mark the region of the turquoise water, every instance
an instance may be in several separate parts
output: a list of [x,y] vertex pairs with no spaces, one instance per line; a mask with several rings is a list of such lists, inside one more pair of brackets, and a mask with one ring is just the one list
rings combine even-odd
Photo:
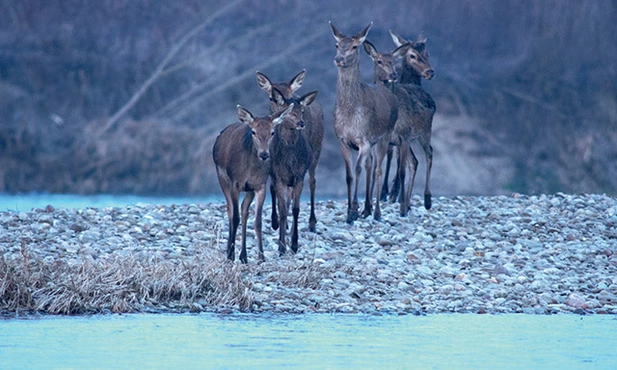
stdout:
[[141,315],[137,314],[83,317],[48,317],[36,319],[15,319],[0,321],[0,369],[131,368],[258,368],[265,369],[285,367],[331,369],[349,368],[386,369],[409,368],[477,369],[481,368],[562,369],[590,368],[599,369],[617,369],[617,319],[612,316],[592,316],[558,315],[553,316],[449,314],[422,316],[305,315],[258,316],[252,315]]
[[157,204],[191,204],[217,202],[224,202],[224,198],[220,195],[197,197],[149,197],[129,195],[109,195],[105,194],[84,196],[64,194],[46,194],[42,193],[19,195],[4,194],[0,192],[0,211],[12,211],[27,212],[34,208],[44,208],[48,205],[52,205],[56,208],[76,208],[95,207],[100,208],[112,206],[119,206],[134,205],[138,203]]

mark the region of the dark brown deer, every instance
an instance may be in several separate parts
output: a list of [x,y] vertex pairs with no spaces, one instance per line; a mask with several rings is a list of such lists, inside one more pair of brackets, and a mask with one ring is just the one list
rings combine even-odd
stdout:
[[309,105],[314,101],[318,91],[309,93],[297,99],[295,98],[285,99],[282,93],[277,89],[273,88],[272,96],[277,105],[292,110],[275,129],[273,138],[270,145],[271,161],[271,177],[278,203],[279,223],[279,250],[280,256],[286,252],[286,235],[288,211],[291,203],[293,222],[291,232],[291,249],[295,254],[298,250],[298,221],[301,196],[305,174],[311,168],[314,157],[311,144],[304,132],[305,124],[303,120],[304,112]]
[[[316,232],[315,197],[316,182],[315,175],[316,169],[320,156],[324,134],[324,120],[323,111],[321,107],[316,101],[311,104],[304,107],[302,117],[305,125],[303,132],[307,137],[312,149],[312,160],[308,172],[309,177],[310,205],[309,231]],[[258,86],[269,94],[271,112],[276,112],[281,110],[282,106],[278,103],[273,94],[274,89],[278,90],[284,100],[298,99],[295,93],[302,85],[304,81],[306,70],[302,70],[288,82],[272,83],[270,79],[264,74],[258,71],[256,74]],[[272,227],[276,230],[278,227],[278,220],[276,202],[275,188],[273,182],[271,185],[271,193],[273,201],[272,212]]]
[[[373,217],[378,220],[382,217],[379,202],[379,197],[381,190],[382,163],[387,145],[385,137],[391,133],[397,120],[398,108],[396,99],[389,89],[381,85],[370,85],[360,82],[359,53],[359,48],[366,39],[371,23],[355,36],[347,36],[342,33],[330,22],[336,45],[337,50],[334,62],[338,69],[335,106],[334,111],[334,127],[336,135],[340,141],[342,154],[345,161],[348,202],[347,223],[351,223],[358,218],[358,182],[363,165],[367,174],[367,191],[364,210],[362,215],[366,217],[371,214],[372,202],[371,182],[370,178],[371,168],[375,169],[374,182],[378,186]],[[386,142],[385,150],[372,150],[378,142]],[[354,168],[352,164],[352,150],[357,150],[358,154]]]
[[255,231],[258,249],[258,257],[261,262],[265,260],[262,243],[262,209],[266,194],[266,183],[271,170],[270,147],[275,127],[280,124],[291,111],[293,106],[276,114],[264,117],[255,117],[246,109],[238,105],[237,112],[240,122],[229,125],[218,136],[213,147],[213,158],[216,168],[218,179],[226,200],[229,225],[229,233],[227,245],[227,259],[233,261],[235,257],[235,240],[240,218],[238,206],[240,192],[247,192],[242,202],[242,246],[239,258],[243,263],[247,263],[246,235],[249,207],[256,196],[255,221]]
[[[395,83],[398,76],[396,70],[396,60],[405,54],[410,46],[410,44],[403,45],[391,52],[378,52],[374,45],[367,40],[364,43],[364,49],[373,61],[374,67],[374,83],[383,85],[390,89],[396,96],[398,103],[398,117],[393,131],[390,136],[386,166],[386,170],[381,194],[383,199],[384,191],[388,185],[389,169],[392,156],[392,147],[395,146],[399,148],[397,172],[393,189],[399,189],[398,185],[401,181],[400,176],[404,176],[407,154],[400,151],[407,150],[408,142],[412,141],[416,138],[413,134],[414,129],[413,116],[414,118],[415,103],[412,96],[402,87]],[[400,212],[401,216],[406,215],[409,203],[404,194],[401,187],[400,194]]]
[[[399,102],[399,112],[398,133],[410,144],[414,139],[419,142],[425,154],[426,162],[426,180],[424,194],[424,205],[426,209],[430,209],[432,205],[430,186],[430,178],[433,155],[433,149],[430,144],[433,118],[436,108],[434,100],[421,86],[421,79],[433,79],[434,72],[430,65],[428,52],[425,45],[426,40],[425,36],[420,36],[417,42],[411,42],[390,31],[391,36],[397,48],[393,53],[378,53],[374,49],[374,55],[390,55],[404,47],[406,52],[402,53],[403,61],[400,75],[397,82],[393,86]],[[406,214],[408,209],[418,164],[417,158],[409,145],[409,150],[399,147],[399,162],[396,179],[390,196],[393,200],[395,192],[400,188],[401,215]],[[383,67],[389,62],[394,62],[387,58],[379,64],[374,58],[375,78],[386,84],[392,83],[390,75],[392,67]],[[411,174],[411,179],[406,189],[404,185],[406,168],[402,163],[406,163]],[[386,164],[386,174],[392,157],[391,152],[389,152]],[[411,162],[406,162],[407,155]],[[402,121],[408,122],[404,125]],[[397,56],[401,56],[400,51]]]

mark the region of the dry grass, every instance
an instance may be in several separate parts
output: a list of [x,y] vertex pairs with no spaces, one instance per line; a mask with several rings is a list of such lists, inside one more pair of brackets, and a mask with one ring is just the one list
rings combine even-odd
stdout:
[[112,312],[116,313],[170,311],[191,311],[214,310],[223,306],[247,311],[252,305],[252,296],[249,287],[244,281],[243,266],[226,263],[220,256],[199,254],[189,259],[164,259],[154,256],[145,260],[137,258],[133,255],[115,256],[108,259],[95,259],[84,255],[79,262],[68,262],[64,260],[45,260],[30,252],[24,243],[20,258],[8,260],[4,257],[0,258],[0,312],[11,313],[37,312],[47,314],[79,314]]

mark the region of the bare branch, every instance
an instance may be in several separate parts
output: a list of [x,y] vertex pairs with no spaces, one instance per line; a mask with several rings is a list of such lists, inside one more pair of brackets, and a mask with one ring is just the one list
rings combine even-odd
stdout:
[[102,132],[109,130],[124,114],[133,107],[151,85],[159,78],[170,61],[188,41],[202,29],[224,14],[229,11],[243,0],[236,0],[226,5],[218,10],[205,20],[196,26],[182,37],[171,49],[152,74],[133,95],[130,100],[111,117],[103,128]]
[[[254,66],[240,74],[228,79],[223,83],[212,87],[209,81],[203,82],[194,87],[189,91],[170,103],[164,108],[155,114],[162,115],[169,112],[174,109],[178,109],[178,112],[174,114],[173,118],[176,119],[192,109],[192,107],[200,102],[213,96],[248,78],[254,78],[255,71],[267,69],[268,66],[278,63],[293,54],[298,50],[309,44],[317,38],[322,37],[327,31],[315,32],[309,37],[303,38],[301,42],[294,43],[293,45],[282,53],[275,55],[261,63]],[[204,93],[198,96],[198,92],[208,89]],[[193,97],[195,98],[189,101]]]

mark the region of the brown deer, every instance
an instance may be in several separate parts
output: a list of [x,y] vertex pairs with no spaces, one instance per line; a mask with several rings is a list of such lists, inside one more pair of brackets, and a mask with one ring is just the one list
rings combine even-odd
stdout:
[[[383,182],[381,195],[387,194],[387,189],[389,173],[389,169],[392,156],[392,147],[396,145],[399,149],[399,161],[397,167],[397,172],[393,189],[400,189],[397,187],[400,182],[400,176],[404,175],[406,154],[401,152],[408,147],[407,143],[414,140],[413,131],[413,122],[415,103],[412,98],[404,88],[394,84],[398,76],[396,70],[396,60],[405,54],[410,46],[409,44],[402,45],[392,52],[378,52],[375,47],[369,40],[364,41],[364,49],[373,61],[374,67],[374,83],[383,85],[389,88],[394,93],[397,98],[398,104],[398,117],[394,129],[389,138],[387,153],[386,171]],[[404,196],[402,191],[400,191],[400,212],[401,216],[407,215],[408,201]]]
[[[359,54],[359,48],[365,40],[372,23],[367,26],[355,36],[347,36],[342,33],[330,22],[337,49],[334,61],[338,69],[335,106],[334,111],[334,127],[336,135],[340,141],[342,154],[345,161],[348,202],[347,223],[351,223],[358,218],[358,182],[363,165],[367,174],[367,188],[364,211],[362,215],[366,217],[371,214],[372,203],[372,196],[370,174],[374,167],[374,183],[378,186],[373,217],[378,220],[382,217],[379,202],[379,196],[381,192],[381,181],[382,171],[381,166],[387,146],[387,141],[383,138],[391,133],[397,120],[398,108],[396,99],[389,89],[382,85],[368,85],[360,81]],[[358,151],[355,167],[352,167],[352,150]],[[380,143],[379,150],[372,150],[378,142],[385,143],[385,147]]]
[[[324,117],[322,108],[316,101],[311,104],[303,107],[302,119],[305,125],[303,132],[307,137],[312,149],[312,157],[311,164],[308,170],[309,180],[310,204],[309,231],[316,232],[315,197],[316,182],[315,175],[316,169],[320,156],[324,134]],[[288,82],[272,83],[270,79],[264,74],[258,71],[256,74],[258,86],[262,89],[267,92],[270,100],[270,108],[273,113],[281,110],[282,106],[278,103],[273,94],[274,89],[278,90],[283,99],[283,103],[292,99],[298,99],[295,93],[302,85],[304,81],[306,70],[302,70]],[[272,227],[276,230],[278,227],[278,220],[276,203],[275,186],[271,182],[271,193],[273,202],[272,211]]]
[[[421,78],[430,79],[434,77],[434,72],[430,65],[428,52],[425,47],[426,37],[420,36],[417,42],[411,42],[389,31],[398,49],[390,53],[378,53],[374,47],[366,52],[374,59],[375,77],[382,83],[393,87],[399,101],[399,121],[397,121],[397,133],[410,144],[413,140],[418,140],[425,154],[426,162],[426,180],[424,194],[424,205],[426,209],[430,209],[432,204],[430,188],[430,178],[433,155],[433,150],[430,144],[432,127],[432,121],[436,108],[434,100],[421,86]],[[400,146],[399,151],[399,163],[394,185],[390,195],[391,199],[395,198],[395,193],[400,188],[401,215],[405,215],[408,209],[418,164],[418,161],[409,144],[409,150]],[[391,73],[394,67],[395,58],[403,55],[403,62],[398,82],[392,85]],[[411,180],[406,189],[404,185],[406,164],[411,172]],[[386,173],[388,173],[392,155],[390,150],[387,156],[386,167]],[[412,163],[406,162],[408,155]],[[406,52],[400,52],[402,47]],[[387,187],[387,183],[382,187]]]
[[246,109],[238,105],[237,110],[239,121],[228,126],[217,137],[213,147],[213,158],[216,168],[218,179],[226,200],[229,225],[229,233],[227,245],[227,259],[233,261],[235,257],[235,240],[240,217],[238,206],[240,192],[247,192],[242,202],[242,246],[239,258],[243,263],[247,263],[246,238],[246,231],[249,209],[252,200],[256,197],[255,220],[254,225],[258,249],[258,257],[261,262],[265,260],[262,243],[262,209],[266,194],[266,183],[270,174],[271,165],[270,156],[270,144],[272,140],[275,127],[280,124],[292,110],[293,106],[276,114],[264,117],[255,117]]
[[278,204],[279,222],[279,250],[280,256],[286,252],[286,235],[288,211],[291,203],[293,222],[291,232],[291,249],[295,254],[298,250],[298,220],[301,196],[305,174],[311,168],[314,157],[312,147],[308,137],[304,132],[305,126],[303,119],[306,108],[311,105],[317,94],[316,90],[297,99],[295,98],[285,99],[279,89],[273,88],[272,96],[277,105],[291,110],[275,129],[273,138],[270,145],[271,161],[271,177],[274,188],[273,195],[276,194]]

